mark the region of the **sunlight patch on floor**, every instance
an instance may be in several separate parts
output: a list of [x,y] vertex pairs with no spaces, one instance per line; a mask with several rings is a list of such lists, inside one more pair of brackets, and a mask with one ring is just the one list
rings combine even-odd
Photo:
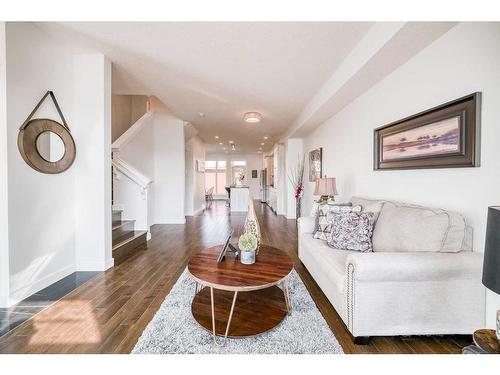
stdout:
[[[93,306],[90,301],[74,300],[63,300],[58,302],[56,308],[42,312],[33,318],[34,333],[30,338],[29,345],[49,345],[72,344],[95,344],[100,343],[102,339]],[[51,332],[57,332],[52,335]]]

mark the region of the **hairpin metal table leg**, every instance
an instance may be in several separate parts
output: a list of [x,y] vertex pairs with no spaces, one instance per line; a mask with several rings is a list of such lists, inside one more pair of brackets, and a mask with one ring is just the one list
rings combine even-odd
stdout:
[[286,279],[283,283],[283,291],[284,293],[287,310],[288,315],[292,314],[291,313],[292,308],[289,294],[288,281],[288,279]]
[[233,299],[230,312],[227,323],[224,337],[222,341],[220,343],[217,339],[215,323],[215,309],[214,302],[213,289],[214,288],[210,287],[211,300],[212,320],[212,327],[214,343],[218,346],[222,347],[223,346],[224,346],[227,339],[228,334],[233,314],[238,292],[236,290],[234,293]]

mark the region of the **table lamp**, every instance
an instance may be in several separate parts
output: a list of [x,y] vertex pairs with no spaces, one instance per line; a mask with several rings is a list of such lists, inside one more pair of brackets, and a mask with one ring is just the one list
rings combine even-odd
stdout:
[[[487,225],[484,256],[482,282],[488,289],[500,295],[500,206],[490,207],[489,206],[488,211]],[[496,335],[498,340],[500,340],[500,311],[498,309],[496,319]]]
[[318,203],[321,203],[330,199],[335,200],[335,195],[339,195],[336,188],[336,178],[329,178],[325,176],[324,178],[320,178],[316,179],[316,183],[315,188],[314,195],[320,196]]

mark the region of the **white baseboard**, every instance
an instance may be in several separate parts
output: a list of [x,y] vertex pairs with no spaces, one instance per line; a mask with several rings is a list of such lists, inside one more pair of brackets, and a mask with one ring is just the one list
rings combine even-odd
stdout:
[[204,203],[200,208],[195,211],[194,212],[192,216],[196,216],[200,214],[206,209],[206,205]]
[[76,271],[74,265],[70,265],[60,270],[54,272],[40,279],[11,292],[7,300],[7,304],[11,306],[19,302],[33,294],[43,289],[65,277]]
[[180,218],[168,218],[161,220],[159,220],[155,221],[155,224],[185,224],[186,222],[185,216]]
[[110,268],[114,266],[114,260],[115,259],[111,258],[110,259],[106,259],[105,261],[96,260],[82,261],[78,263],[77,268],[76,266],[77,271],[105,271]]

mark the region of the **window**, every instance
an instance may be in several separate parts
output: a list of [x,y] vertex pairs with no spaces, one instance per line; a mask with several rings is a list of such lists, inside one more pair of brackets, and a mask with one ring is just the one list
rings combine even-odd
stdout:
[[241,166],[245,167],[246,165],[246,161],[232,161],[232,166],[236,167],[237,166],[241,167]]
[[205,189],[208,190],[213,187],[215,195],[226,195],[225,185],[226,187],[226,161],[205,161]]
[[205,169],[216,169],[216,161],[205,161]]

